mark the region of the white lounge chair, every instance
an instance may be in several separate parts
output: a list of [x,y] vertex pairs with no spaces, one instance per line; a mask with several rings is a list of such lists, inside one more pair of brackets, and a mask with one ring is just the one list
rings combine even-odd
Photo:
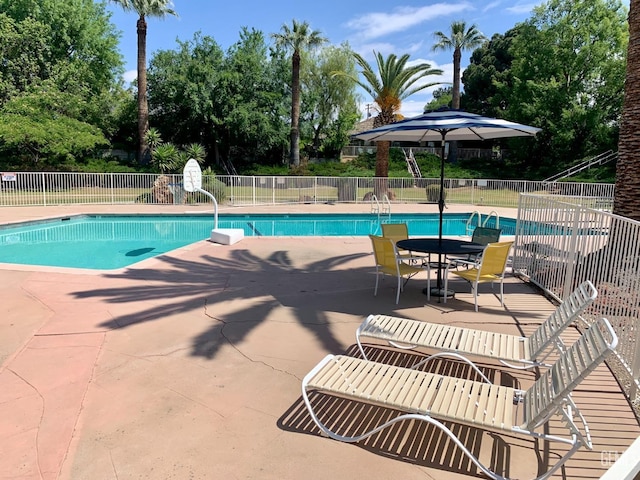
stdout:
[[[592,444],[586,419],[582,416],[570,395],[572,391],[588,374],[594,370],[617,345],[617,338],[607,319],[602,319],[593,325],[526,391],[510,387],[452,377],[389,365],[351,357],[328,355],[303,378],[302,395],[310,415],[321,430],[332,439],[348,442],[357,442],[397,422],[409,419],[424,421],[434,425],[447,435],[481,471],[491,478],[503,478],[483,465],[479,460],[442,421],[449,421],[482,429],[533,437],[545,441],[561,442],[571,447],[547,472],[537,478],[548,478],[582,446],[592,450]],[[370,430],[363,434],[354,436],[344,435],[331,430],[319,418],[307,395],[313,391],[398,410],[404,413],[392,419],[376,425],[372,418],[367,418]],[[567,436],[550,435],[543,427],[554,415],[560,416],[568,431]],[[340,423],[348,428],[355,420]],[[576,419],[582,424],[582,429],[576,423]]]
[[564,348],[560,335],[597,297],[597,291],[591,281],[585,281],[576,288],[536,330],[530,337],[524,337],[482,330],[458,327],[384,315],[371,315],[366,318],[356,331],[356,340],[363,357],[367,357],[362,345],[363,338],[387,342],[394,347],[408,349],[425,348],[439,351],[421,362],[416,366],[436,358],[444,356],[454,357],[473,365],[465,356],[475,356],[495,359],[510,367],[523,369],[546,365],[544,362],[555,346],[560,352]]

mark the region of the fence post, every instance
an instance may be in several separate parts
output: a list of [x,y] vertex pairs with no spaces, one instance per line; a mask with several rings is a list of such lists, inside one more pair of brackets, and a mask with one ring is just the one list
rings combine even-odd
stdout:
[[635,402],[638,394],[638,384],[640,380],[640,342],[636,341],[635,344],[634,358],[631,367],[632,381],[630,382],[629,393],[629,399],[633,402]]
[[274,175],[272,178],[272,201],[271,203],[275,205],[276,187],[276,178]]
[[475,198],[474,200],[475,192],[475,188],[476,180],[472,179],[470,180],[471,188],[471,199],[470,202],[472,203],[470,204],[475,206]]
[[256,188],[256,176],[252,176],[252,205],[256,205],[256,193],[257,195]]
[[314,195],[313,193],[314,200],[314,204],[318,203],[317,202],[317,195],[318,181],[318,177],[316,176],[314,176]]
[[[566,298],[566,295],[573,290],[573,284],[572,280],[574,276],[576,261],[576,257],[578,248],[577,246],[578,242],[577,239],[581,221],[584,211],[582,207],[575,205],[571,205],[570,207],[573,211],[573,226],[569,243],[567,263],[567,268],[565,272],[564,286],[563,288],[562,299]],[[570,204],[564,204],[564,208],[568,208]]]
[[42,190],[43,202],[43,206],[47,206],[46,183],[45,185],[46,179],[45,172],[41,173],[42,179]]

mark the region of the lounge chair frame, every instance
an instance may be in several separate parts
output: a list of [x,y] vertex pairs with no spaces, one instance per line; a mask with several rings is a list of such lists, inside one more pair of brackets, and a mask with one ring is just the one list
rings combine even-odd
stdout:
[[440,351],[419,362],[415,367],[439,357],[447,356],[459,359],[473,366],[467,356],[482,357],[496,360],[511,368],[518,369],[526,369],[543,366],[550,367],[545,361],[554,350],[561,352],[566,348],[560,336],[565,329],[578,318],[582,313],[597,297],[597,290],[591,281],[585,281],[578,286],[535,331],[530,337],[523,337],[482,330],[458,327],[384,315],[369,315],[356,330],[356,341],[362,355],[366,360],[367,356],[362,344],[363,339],[384,341],[396,348],[405,349],[425,348]]
[[[600,364],[617,345],[617,337],[608,321],[602,319],[595,323],[526,391],[510,387],[447,376],[389,365],[351,357],[328,355],[304,377],[302,384],[302,396],[309,413],[322,432],[331,438],[345,442],[356,442],[372,435],[397,422],[410,419],[424,421],[435,426],[445,433],[484,474],[493,479],[505,479],[484,465],[457,437],[443,422],[448,421],[481,429],[532,437],[546,441],[559,442],[570,445],[569,451],[537,479],[545,479],[552,475],[582,446],[591,450],[593,446],[587,422],[570,396],[573,389]],[[404,413],[357,436],[341,435],[327,427],[316,414],[308,396],[313,391],[399,410]],[[558,414],[569,431],[566,437],[535,431]]]

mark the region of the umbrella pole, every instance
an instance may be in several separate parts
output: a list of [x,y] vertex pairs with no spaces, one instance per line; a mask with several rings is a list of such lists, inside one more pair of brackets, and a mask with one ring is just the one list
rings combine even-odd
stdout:
[[[444,191],[445,145],[446,130],[441,132],[442,137],[441,142],[441,160],[440,183],[440,188],[438,204],[439,212],[439,246],[441,250],[443,228],[443,214],[445,202],[444,199]],[[437,281],[437,286],[438,296],[443,294],[445,295],[448,293],[442,291],[442,255],[440,252],[438,256]]]

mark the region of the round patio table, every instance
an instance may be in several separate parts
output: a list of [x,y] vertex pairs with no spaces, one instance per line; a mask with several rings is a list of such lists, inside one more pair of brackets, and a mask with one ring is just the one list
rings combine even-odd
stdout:
[[[396,242],[398,247],[405,250],[438,255],[437,274],[437,280],[436,287],[431,289],[431,295],[438,297],[453,297],[454,293],[451,289],[445,292],[442,286],[442,276],[441,272],[442,268],[446,268],[441,259],[442,255],[459,255],[476,254],[480,253],[484,250],[485,245],[468,241],[455,239],[423,238],[411,238]],[[426,288],[422,291],[426,294]]]

